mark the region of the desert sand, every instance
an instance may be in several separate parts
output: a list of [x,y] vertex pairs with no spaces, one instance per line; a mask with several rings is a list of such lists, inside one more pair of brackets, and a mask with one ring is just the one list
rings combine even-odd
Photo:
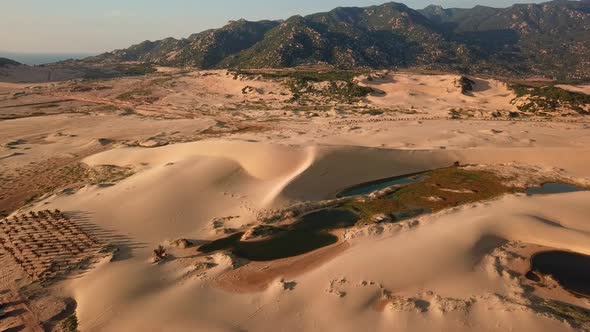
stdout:
[[[538,284],[525,277],[531,255],[548,248],[566,250],[590,255],[590,191],[532,196],[509,192],[490,200],[465,204],[398,222],[354,226],[338,232],[339,242],[304,255],[265,262],[251,262],[224,251],[207,254],[198,251],[201,244],[262,223],[263,217],[297,204],[312,204],[335,199],[338,192],[360,183],[450,166],[457,162],[500,172],[511,172],[530,186],[557,176],[582,185],[590,186],[590,121],[587,117],[523,118],[492,118],[491,112],[515,111],[510,90],[499,80],[476,78],[474,92],[465,96],[452,85],[457,75],[426,75],[392,72],[362,83],[382,91],[352,105],[331,104],[290,108],[288,90],[277,82],[256,78],[235,79],[224,71],[200,72],[161,71],[157,74],[138,78],[46,84],[0,84],[0,110],[12,114],[0,122],[0,176],[3,182],[0,201],[10,218],[34,211],[58,209],[71,216],[74,223],[98,244],[110,244],[119,250],[94,254],[90,263],[78,272],[46,283],[43,297],[55,300],[57,304],[40,306],[38,297],[28,298],[21,287],[38,281],[25,275],[5,254],[1,284],[4,296],[19,299],[29,306],[15,313],[3,328],[20,325],[34,331],[41,322],[59,323],[56,316],[75,313],[81,331],[363,331],[505,331],[570,331],[590,329],[589,321],[577,320],[549,308],[545,301],[560,301],[590,311],[590,299],[573,295],[551,280]],[[125,171],[102,181],[87,180],[88,169],[106,168]],[[473,109],[477,116],[450,120],[449,109]],[[153,264],[153,250],[161,244],[169,256]],[[50,171],[74,168],[65,184]],[[34,115],[32,107],[57,104]],[[362,113],[363,107],[382,110],[378,115]],[[189,246],[177,245],[179,239],[188,239]]]
[[504,83],[493,79],[477,80],[473,91],[466,95],[462,94],[460,90],[453,86],[453,82],[457,79],[457,75],[421,75],[400,73],[394,76],[388,75],[382,79],[375,79],[371,81],[363,81],[366,85],[375,87],[385,93],[385,95],[377,95],[368,99],[373,103],[378,105],[403,109],[423,109],[427,108],[430,115],[447,115],[448,110],[452,108],[469,108],[476,109],[480,112],[489,113],[499,110],[514,110],[515,106],[509,103],[515,97]]
[[586,94],[590,93],[590,85],[586,84],[583,84],[579,85],[557,85],[560,87],[569,91],[579,92],[586,93]]

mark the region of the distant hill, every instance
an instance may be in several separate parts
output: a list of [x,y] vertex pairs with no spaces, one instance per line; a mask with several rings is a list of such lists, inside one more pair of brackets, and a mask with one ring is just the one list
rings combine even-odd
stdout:
[[153,42],[147,41],[123,50],[118,50],[92,58],[107,61],[136,61],[149,62],[161,64],[191,66],[206,68],[213,68],[225,59],[253,46],[264,38],[266,32],[277,26],[279,22],[271,21],[250,22],[243,20],[231,22],[222,28],[209,30],[192,35],[186,39],[179,40],[171,38]]
[[18,62],[10,59],[0,57],[0,67],[13,66],[18,66],[22,64]]
[[269,21],[251,22],[243,20],[233,21],[221,28],[205,31],[180,40],[172,38],[152,42],[148,41],[125,49],[103,54],[86,60],[104,62],[137,61],[176,66],[192,66],[205,69],[234,67],[238,68],[287,67],[310,64],[328,64],[344,68],[362,67],[383,68],[419,67],[429,69],[512,76],[530,76],[535,75],[565,79],[590,80],[590,2],[558,0],[540,4],[515,5],[507,8],[495,8],[479,6],[469,9],[446,9],[439,6],[429,6],[421,10],[414,10],[403,4],[393,2],[364,8],[337,8],[329,12],[302,16],[295,16],[283,21]]

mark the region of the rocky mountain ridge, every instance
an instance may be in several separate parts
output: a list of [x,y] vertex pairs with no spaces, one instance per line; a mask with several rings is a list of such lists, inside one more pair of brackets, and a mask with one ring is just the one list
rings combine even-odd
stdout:
[[516,5],[506,8],[478,6],[468,9],[444,8],[432,5],[420,10],[415,10],[403,4],[392,2],[377,6],[363,7],[340,7],[328,12],[302,16],[294,16],[283,21],[267,21],[251,22],[244,20],[233,21],[221,28],[194,34],[185,39],[168,38],[160,41],[147,41],[123,50],[118,50],[85,60],[99,62],[137,61],[172,66],[190,66],[204,69],[223,68],[278,68],[305,65],[326,64],[341,68],[416,68],[509,76],[539,76],[562,79],[590,80],[590,1],[556,0],[548,3]]

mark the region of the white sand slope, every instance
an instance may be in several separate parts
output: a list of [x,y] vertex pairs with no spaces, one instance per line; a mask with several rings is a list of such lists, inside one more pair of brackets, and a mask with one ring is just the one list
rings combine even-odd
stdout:
[[557,87],[570,91],[575,92],[581,93],[590,94],[590,85],[586,84],[582,84],[584,85],[557,85]]
[[487,113],[500,110],[509,111],[515,110],[515,106],[509,103],[515,96],[504,83],[496,80],[473,79],[476,83],[473,91],[464,96],[454,83],[461,76],[453,75],[423,75],[396,73],[388,75],[384,78],[371,81],[363,81],[363,84],[386,93],[382,95],[369,96],[369,101],[376,106],[391,108],[398,108],[402,110],[426,110],[433,115],[448,115],[449,109],[460,109],[481,110]]
[[173,260],[161,265],[149,265],[151,250],[159,243],[182,237],[197,240],[209,239],[217,234],[212,219],[223,220],[223,227],[236,227],[253,222],[259,209],[282,206],[288,201],[323,199],[350,185],[375,179],[450,165],[459,158],[471,162],[514,161],[551,166],[557,164],[584,172],[580,165],[589,161],[579,157],[580,149],[572,147],[549,149],[388,150],[373,148],[328,146],[302,147],[233,141],[211,140],[149,149],[137,148],[119,148],[86,158],[85,162],[91,165],[109,164],[136,167],[138,173],[112,187],[88,187],[72,195],[55,196],[42,203],[44,207],[87,212],[92,222],[114,233],[128,237],[131,251],[123,250],[123,260],[102,264],[81,278],[67,282],[65,292],[74,296],[78,304],[78,313],[83,331],[109,331],[158,329],[180,331],[224,331],[247,330],[265,331],[386,330],[451,330],[455,331],[486,330],[570,331],[571,327],[556,317],[536,311],[531,295],[518,278],[505,268],[508,260],[518,259],[509,253],[516,243],[530,243],[590,253],[590,226],[587,222],[589,193],[578,193],[534,198],[508,196],[496,201],[466,206],[400,225],[351,231],[347,236],[350,247],[324,264],[288,276],[289,290],[279,278],[264,291],[252,293],[236,293],[220,290],[217,277],[233,270],[231,258],[217,253],[209,261],[218,265],[203,271],[196,264],[204,260],[192,249],[175,252]]

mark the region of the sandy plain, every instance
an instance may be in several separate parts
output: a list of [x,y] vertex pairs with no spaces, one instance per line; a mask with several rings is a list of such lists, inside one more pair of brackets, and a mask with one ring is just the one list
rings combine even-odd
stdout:
[[[549,278],[536,284],[524,277],[532,254],[552,247],[590,255],[589,192],[536,196],[508,193],[494,199],[462,205],[400,222],[354,226],[338,232],[339,242],[303,255],[266,262],[251,262],[227,252],[201,253],[198,246],[262,223],[265,217],[290,207],[332,200],[339,191],[360,183],[460,164],[511,173],[530,187],[555,177],[590,186],[590,119],[582,116],[522,117],[491,116],[516,111],[511,90],[498,80],[477,78],[474,91],[464,95],[454,84],[457,75],[428,75],[390,72],[373,79],[359,78],[360,83],[380,91],[351,104],[321,99],[305,104],[292,102],[289,89],[279,82],[258,77],[237,77],[225,71],[166,70],[148,76],[107,80],[36,83],[0,83],[0,209],[9,219],[44,210],[63,212],[73,225],[65,234],[48,213],[35,216],[49,238],[64,245],[54,252],[65,256],[76,241],[68,234],[88,235],[89,249],[79,249],[86,263],[67,261],[71,269],[52,279],[27,274],[6,252],[2,252],[2,310],[8,314],[0,327],[25,330],[57,330],[64,319],[75,313],[81,331],[323,331],[396,330],[451,331],[561,331],[590,330],[590,320],[576,319],[556,309],[553,301],[573,305],[588,316],[590,300],[569,293]],[[168,257],[155,265],[152,251],[160,244],[166,249]],[[449,109],[468,109],[472,115],[452,120]],[[30,261],[38,268],[44,255]],[[29,234],[26,229],[15,229],[16,234]],[[185,238],[190,245],[178,245]]]

